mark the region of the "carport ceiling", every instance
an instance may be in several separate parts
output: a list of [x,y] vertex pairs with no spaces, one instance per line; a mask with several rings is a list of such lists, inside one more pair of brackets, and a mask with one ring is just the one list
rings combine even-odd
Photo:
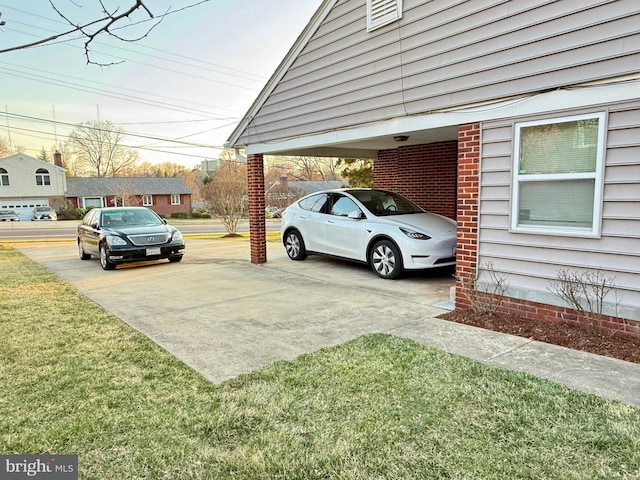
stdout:
[[[405,132],[399,132],[373,137],[357,139],[333,143],[327,143],[320,145],[296,145],[289,148],[285,147],[263,153],[269,155],[308,156],[354,158],[376,158],[378,150],[386,150],[406,146],[424,144],[445,141],[456,140],[458,135],[457,126],[446,126],[448,127],[434,128],[425,130]],[[399,141],[396,137],[409,137],[405,140]]]

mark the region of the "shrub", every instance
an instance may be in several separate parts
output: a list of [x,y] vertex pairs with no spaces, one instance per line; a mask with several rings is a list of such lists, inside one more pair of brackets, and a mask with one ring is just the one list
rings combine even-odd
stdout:
[[88,210],[80,208],[61,207],[59,211],[58,216],[57,215],[58,220],[77,220],[82,219]]
[[211,215],[206,208],[202,207],[196,207],[195,209],[194,207],[192,214],[192,218],[202,218],[206,219],[207,218],[211,218]]
[[175,212],[171,213],[171,218],[180,219],[186,219],[188,218],[188,214],[185,212]]

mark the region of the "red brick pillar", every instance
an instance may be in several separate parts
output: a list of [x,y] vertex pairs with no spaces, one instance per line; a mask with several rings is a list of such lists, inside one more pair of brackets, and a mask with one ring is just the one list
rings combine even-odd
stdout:
[[464,288],[469,286],[469,279],[475,278],[477,265],[478,236],[479,184],[480,152],[480,124],[459,125],[458,130],[458,172],[457,189],[458,193],[457,204],[457,239],[456,262],[456,308],[469,309],[471,305],[467,296],[464,292]]
[[248,185],[249,222],[250,236],[251,262],[255,264],[265,263],[267,260],[266,237],[265,214],[265,201],[264,172],[263,155],[248,155],[247,160]]

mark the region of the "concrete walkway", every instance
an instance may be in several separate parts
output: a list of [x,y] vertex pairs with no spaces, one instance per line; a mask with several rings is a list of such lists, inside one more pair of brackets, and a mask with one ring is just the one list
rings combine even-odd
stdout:
[[256,265],[249,264],[249,246],[247,242],[190,240],[183,262],[176,264],[162,263],[130,266],[109,272],[102,271],[97,260],[79,261],[74,243],[15,245],[25,254],[71,283],[84,294],[165,348],[213,382],[217,383],[282,359],[292,359],[302,354],[338,344],[370,332],[384,332],[408,338],[436,348],[516,371],[524,371],[590,393],[640,407],[640,365],[577,351],[437,319],[445,310],[453,280],[450,273],[420,273],[395,281],[378,279],[367,267],[316,257],[300,262],[289,261],[280,243],[268,244],[268,264]]

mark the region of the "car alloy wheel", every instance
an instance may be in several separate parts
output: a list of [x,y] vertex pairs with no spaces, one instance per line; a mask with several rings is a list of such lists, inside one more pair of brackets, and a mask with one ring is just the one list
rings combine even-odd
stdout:
[[106,244],[102,244],[100,248],[100,261],[101,265],[104,270],[111,270],[115,269],[115,264],[109,261],[108,256],[108,252]]
[[372,268],[379,277],[386,279],[395,279],[399,277],[402,271],[402,260],[399,252],[396,246],[391,242],[387,240],[381,240],[375,244],[371,251],[370,258],[370,263]]
[[304,260],[307,256],[305,247],[301,235],[296,231],[294,230],[287,233],[285,239],[284,243],[286,251],[290,259],[295,260]]

